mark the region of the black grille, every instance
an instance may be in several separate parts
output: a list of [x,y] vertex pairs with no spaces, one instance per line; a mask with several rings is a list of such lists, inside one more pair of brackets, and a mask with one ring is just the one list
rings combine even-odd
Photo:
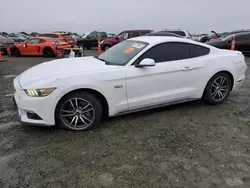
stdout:
[[38,120],[42,120],[41,116],[40,118],[36,113],[31,112],[27,112],[27,116],[29,119]]

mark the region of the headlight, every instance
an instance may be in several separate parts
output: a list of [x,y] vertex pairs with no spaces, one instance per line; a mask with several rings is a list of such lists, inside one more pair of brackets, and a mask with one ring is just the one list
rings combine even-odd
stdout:
[[47,88],[43,89],[26,89],[24,90],[27,95],[31,97],[43,97],[47,96],[52,93],[55,89],[56,88]]

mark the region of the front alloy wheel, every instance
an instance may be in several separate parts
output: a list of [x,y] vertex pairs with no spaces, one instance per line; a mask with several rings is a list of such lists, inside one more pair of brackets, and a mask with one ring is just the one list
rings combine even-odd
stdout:
[[83,92],[78,92],[69,95],[62,99],[57,108],[57,110],[56,115],[59,122],[62,127],[72,130],[85,130],[90,129],[99,124],[102,112],[102,108],[100,103],[96,97],[91,94]]

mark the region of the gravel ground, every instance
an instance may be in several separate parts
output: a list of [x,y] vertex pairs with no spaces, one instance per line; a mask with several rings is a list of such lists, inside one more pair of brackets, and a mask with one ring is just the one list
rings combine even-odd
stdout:
[[[100,128],[92,131],[82,132],[72,132],[53,127],[37,127],[19,124],[16,120],[16,113],[11,99],[13,91],[12,79],[26,69],[49,59],[36,57],[23,57],[19,58],[3,57],[9,61],[0,65],[0,188],[40,188],[51,187],[55,188],[110,187],[173,187],[208,188],[212,187],[225,188],[235,187],[250,188],[250,115],[249,96],[250,84],[249,69],[247,73],[247,79],[242,89],[231,94],[227,102],[218,106],[208,106],[199,101],[131,114],[110,119],[102,123]],[[96,51],[88,51],[87,54],[92,55]]]

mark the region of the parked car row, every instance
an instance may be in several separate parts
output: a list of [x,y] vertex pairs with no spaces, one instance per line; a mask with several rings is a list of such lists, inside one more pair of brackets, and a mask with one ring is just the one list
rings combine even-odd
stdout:
[[[102,40],[101,41],[101,50],[105,51],[122,41],[132,38],[145,35],[150,36],[167,36],[183,38],[190,39],[208,44],[214,46],[218,48],[227,49],[231,48],[232,39],[235,35],[236,40],[236,44],[235,49],[239,51],[246,55],[250,55],[250,41],[249,37],[250,29],[239,30],[235,30],[230,32],[225,32],[219,33],[212,30],[210,35],[203,35],[192,37],[188,31],[180,29],[167,29],[159,31],[154,32],[153,30],[147,29],[145,30],[126,30],[121,32],[116,35],[100,31],[93,31],[85,34],[81,37],[76,34],[70,32],[60,31],[54,31],[56,32],[38,34],[36,37],[47,37],[50,42],[52,38],[66,43],[70,45],[71,48],[76,45],[85,49],[98,48],[98,39]],[[19,33],[13,33],[6,35],[0,35],[0,48],[3,53],[8,53],[7,48],[11,46],[13,47],[9,51],[10,55],[27,55],[27,51],[29,55],[44,55],[49,53],[43,51],[44,44],[50,44],[46,42],[41,42],[34,43],[34,41],[38,41],[37,38],[33,38],[29,35],[23,32]],[[56,54],[54,47],[49,46],[48,45],[46,49],[50,48],[51,56],[55,56],[53,55]],[[41,50],[33,53],[29,54],[31,47],[32,43],[32,49]],[[20,49],[21,46],[28,49],[24,50]],[[16,53],[17,50],[12,51],[17,48],[20,51]],[[58,46],[56,43],[54,46]]]
[[245,31],[237,32],[233,31],[235,32],[231,32],[221,37],[214,40],[211,40],[207,42],[206,43],[215,47],[222,49],[231,49],[232,41],[234,37],[235,39],[235,50],[242,52],[245,55],[250,55],[250,31]]

